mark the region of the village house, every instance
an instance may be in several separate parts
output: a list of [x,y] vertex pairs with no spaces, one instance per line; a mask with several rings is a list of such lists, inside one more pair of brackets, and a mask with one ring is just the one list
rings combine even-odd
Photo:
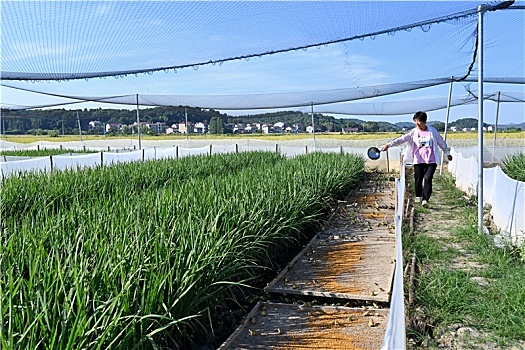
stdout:
[[233,123],[225,123],[224,126],[225,132],[229,133],[233,133],[233,128],[234,130],[235,124]]
[[245,125],[241,123],[238,123],[234,125],[233,129],[233,133],[236,134],[243,134],[245,131]]
[[257,132],[258,128],[257,125],[253,124],[246,124],[245,131],[247,133],[253,133]]
[[277,122],[273,124],[274,132],[275,133],[283,133],[285,126],[284,122]]
[[189,131],[187,130],[192,130],[193,123],[189,122],[188,123],[188,127],[186,127],[186,123],[182,122],[181,122],[179,123],[178,124],[178,132],[184,134],[185,134]]
[[121,132],[123,128],[123,124],[119,123],[107,123],[105,126],[105,131],[106,133],[113,132],[117,133]]
[[161,122],[149,123],[150,122],[146,123],[146,127],[154,133],[158,134],[165,133],[167,127],[165,122]]
[[179,133],[179,125],[177,124],[172,124],[171,127],[167,128],[166,130],[166,134],[174,134]]
[[103,123],[97,120],[93,121],[90,121],[89,124],[89,128],[90,130],[99,128],[100,129],[104,128],[103,127]]
[[207,124],[200,122],[196,122],[193,128],[193,132],[197,134],[203,134],[208,133],[208,124]]
[[266,134],[273,133],[274,131],[273,124],[263,124],[262,127],[262,132]]

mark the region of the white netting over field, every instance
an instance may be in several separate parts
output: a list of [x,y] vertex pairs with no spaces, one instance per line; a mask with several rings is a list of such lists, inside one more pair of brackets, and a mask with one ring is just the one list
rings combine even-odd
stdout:
[[[525,15],[524,7],[511,1],[431,1],[400,2],[396,1],[288,1],[265,2],[255,1],[157,2],[135,1],[90,2],[74,1],[1,1],[2,89],[15,88],[47,95],[52,102],[40,104],[2,102],[2,107],[12,109],[42,108],[90,101],[110,104],[152,106],[185,106],[226,110],[247,110],[325,105],[316,112],[362,115],[391,115],[412,113],[416,110],[435,110],[447,107],[447,98],[390,102],[376,101],[365,104],[341,104],[341,102],[384,96],[446,84],[452,80],[464,85],[461,90],[470,95],[451,98],[451,107],[475,102],[477,93],[468,84],[477,82],[477,12],[480,5],[485,12],[485,54],[484,81],[507,84],[525,84],[525,40],[521,34]],[[500,102],[524,102],[523,93],[509,92],[500,95]],[[337,65],[325,66],[329,57],[339,57]],[[282,61],[297,61],[292,72]],[[512,53],[504,48],[511,41]],[[298,82],[308,75],[308,84]],[[292,77],[283,80],[285,70]],[[516,57],[517,65],[506,58]],[[94,77],[113,77],[101,81]],[[489,92],[485,99],[494,99]]]
[[[454,61],[457,74],[442,74],[437,76],[461,76],[472,59],[472,46],[462,51],[456,49],[465,44],[464,40],[472,38],[476,23],[477,5],[483,5],[488,9],[507,8],[511,2],[458,1],[452,2],[411,2],[409,7],[403,2],[302,1],[284,2],[221,1],[193,2],[180,1],[166,2],[135,1],[93,2],[76,1],[64,2],[2,1],[2,80],[61,80],[113,76],[179,69],[277,53],[358,39],[395,36],[395,42],[415,39],[410,34],[411,29],[429,33],[424,40],[434,42],[434,54],[448,58],[449,68]],[[439,45],[438,37],[448,38]],[[25,55],[20,55],[20,44]]]

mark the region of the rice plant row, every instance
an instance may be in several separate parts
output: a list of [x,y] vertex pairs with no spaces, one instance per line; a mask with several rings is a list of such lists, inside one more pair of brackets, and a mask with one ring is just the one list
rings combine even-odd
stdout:
[[81,151],[73,149],[67,149],[39,149],[37,150],[33,149],[5,150],[1,150],[0,153],[1,156],[14,156],[35,157],[52,156],[59,155],[79,153],[96,153],[96,151],[85,150]]
[[363,173],[364,158],[354,155],[316,153],[289,159],[273,153],[251,152],[238,154],[189,157],[184,159],[104,166],[77,172],[70,171],[2,179],[0,267],[0,347],[7,349],[120,349],[181,348],[191,345],[191,339],[203,334],[215,308],[232,288],[255,277],[268,262],[270,248],[290,243],[292,233],[317,220],[327,209],[328,199],[341,197],[358,184]]

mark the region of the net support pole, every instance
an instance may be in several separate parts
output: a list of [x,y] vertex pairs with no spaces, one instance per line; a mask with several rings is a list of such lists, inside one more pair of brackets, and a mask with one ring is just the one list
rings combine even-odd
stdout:
[[478,97],[478,171],[478,182],[477,186],[478,208],[478,233],[483,234],[483,210],[484,206],[483,185],[483,103],[484,105],[483,77],[483,6],[479,4],[478,9]]
[[186,139],[186,147],[189,148],[189,135],[188,122],[187,107],[185,107],[185,117]]
[[[448,126],[450,111],[451,99],[453,84],[453,78],[452,76],[450,82],[449,91],[447,105],[447,110],[445,124],[444,139],[445,143],[447,140],[447,136]],[[441,152],[441,156],[440,173],[440,177],[442,174],[444,159],[444,154],[442,150]]]
[[140,95],[136,94],[136,106],[137,124],[138,143],[138,147],[140,151],[141,149],[141,134],[140,125],[139,106],[139,96]]
[[316,150],[316,139],[315,128],[314,115],[313,106],[313,102],[311,102],[311,112],[312,126],[314,146],[314,150]]
[[499,114],[500,101],[500,97],[501,93],[502,92],[498,91],[498,96],[496,114],[494,132],[493,144],[492,157],[492,161],[490,162],[494,163],[494,155],[496,147],[497,130]]
[[78,110],[76,113],[77,117],[77,122],[79,130],[79,134],[81,143],[81,146],[83,141],[82,137],[82,133],[80,121],[79,116]]

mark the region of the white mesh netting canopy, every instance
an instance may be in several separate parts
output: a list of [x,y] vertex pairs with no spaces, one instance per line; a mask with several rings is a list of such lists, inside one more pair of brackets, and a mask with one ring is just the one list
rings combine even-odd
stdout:
[[[469,84],[476,81],[477,30],[479,5],[484,12],[486,46],[484,56],[488,63],[485,71],[486,81],[522,85],[525,81],[523,24],[525,8],[519,1],[448,1],[444,2],[424,1],[185,1],[1,1],[2,90],[22,89],[56,98],[45,104],[12,104],[4,100],[1,107],[12,109],[47,107],[89,101],[126,105],[163,106],[188,106],[228,110],[278,108],[333,104],[326,111],[354,114],[394,114],[414,112],[414,106],[405,107],[406,102],[384,104],[380,102],[350,108],[335,103],[389,95],[446,84],[452,80],[465,84],[468,95],[454,98],[455,105],[472,102],[475,91],[470,91]],[[296,62],[296,78],[307,76],[308,84],[293,85],[294,77],[283,82],[279,64],[284,60]],[[443,108],[443,100],[427,101],[426,110]],[[340,65],[323,65],[327,56],[338,55]],[[523,94],[519,95],[500,102],[523,102]],[[517,58],[518,65],[504,58],[510,54]],[[253,79],[261,73],[257,86],[253,87]],[[502,50],[510,42],[513,51]],[[324,68],[313,74],[313,66]],[[327,77],[339,77],[335,83]]]

